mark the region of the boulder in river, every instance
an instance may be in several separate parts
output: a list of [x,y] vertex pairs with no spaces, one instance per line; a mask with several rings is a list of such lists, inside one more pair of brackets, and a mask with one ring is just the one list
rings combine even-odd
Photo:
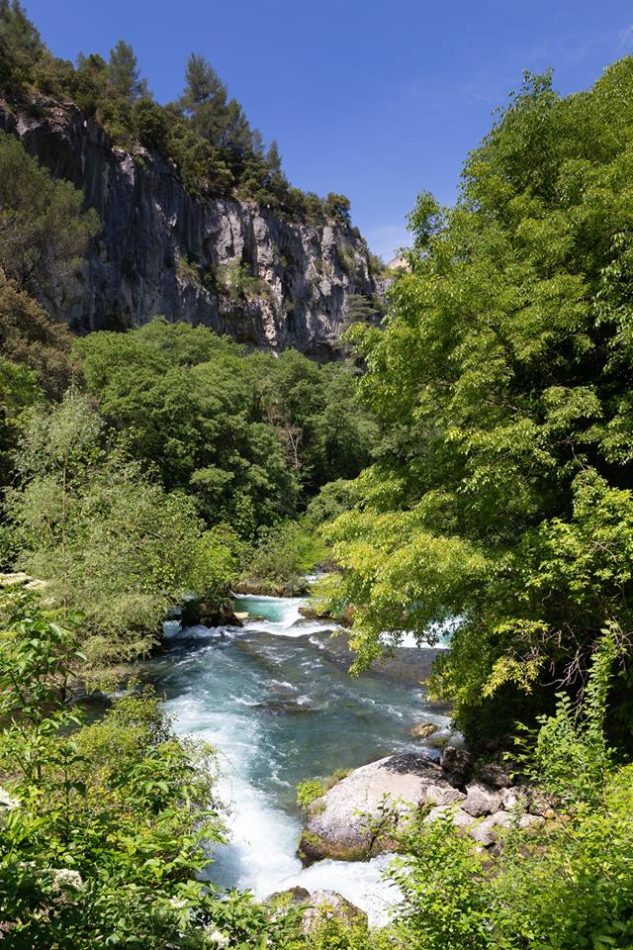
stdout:
[[337,892],[326,890],[318,890],[310,892],[299,885],[288,890],[274,894],[268,900],[281,907],[289,907],[299,908],[302,912],[301,932],[306,935],[314,933],[324,921],[331,919],[337,919],[349,926],[355,926],[366,930],[368,925],[367,914]]
[[[513,826],[536,829],[554,814],[551,808],[545,811],[543,801],[533,806],[537,796],[530,797],[524,787],[495,788],[478,781],[469,783],[464,790],[452,783],[456,765],[464,764],[459,757],[448,756],[449,771],[421,754],[409,753],[386,757],[354,770],[307,806],[305,824],[300,841],[299,855],[305,865],[326,858],[342,860],[365,860],[375,855],[396,848],[395,833],[404,820],[419,813],[428,824],[442,818],[449,821],[484,847],[495,845],[504,830]],[[539,807],[541,814],[526,813],[527,805],[532,813]]]
[[376,854],[393,849],[392,830],[401,820],[427,804],[427,793],[432,790],[429,802],[434,804],[445,794],[453,801],[461,794],[452,788],[438,765],[422,755],[402,754],[384,758],[353,771],[318,798],[311,802],[307,809],[305,826],[300,841],[299,854],[305,865],[326,857],[344,860],[364,860]]
[[439,728],[435,723],[429,722],[422,722],[415,725],[409,730],[409,734],[414,738],[423,739],[427,739],[439,730]]

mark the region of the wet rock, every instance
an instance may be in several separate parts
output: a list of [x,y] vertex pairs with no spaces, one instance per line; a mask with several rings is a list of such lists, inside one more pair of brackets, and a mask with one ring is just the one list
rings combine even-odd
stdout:
[[414,725],[409,731],[409,735],[415,738],[422,739],[428,738],[438,731],[439,727],[435,723],[429,722],[424,722]]
[[447,778],[453,785],[462,786],[466,783],[470,774],[472,766],[472,760],[470,754],[463,749],[450,745],[442,751],[440,759],[440,765],[445,773]]
[[260,709],[263,712],[275,715],[300,715],[315,712],[314,708],[309,705],[290,700],[267,700],[262,702],[255,704],[254,708]]
[[469,814],[475,817],[489,815],[500,811],[502,807],[502,797],[500,793],[486,786],[479,782],[473,782],[468,785],[466,798],[463,804],[463,809]]

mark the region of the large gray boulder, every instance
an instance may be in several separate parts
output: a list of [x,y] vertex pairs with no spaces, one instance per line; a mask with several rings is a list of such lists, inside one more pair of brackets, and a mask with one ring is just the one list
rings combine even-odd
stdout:
[[492,814],[500,811],[503,806],[503,798],[500,792],[486,786],[479,782],[473,782],[468,785],[466,798],[463,804],[463,808],[466,812],[474,817],[478,817]]
[[326,857],[345,860],[362,860],[376,854],[393,848],[392,829],[417,810],[430,805],[447,804],[464,798],[462,793],[451,787],[440,767],[423,756],[414,754],[404,754],[386,757],[355,770],[310,804],[299,848],[300,857],[307,864]]

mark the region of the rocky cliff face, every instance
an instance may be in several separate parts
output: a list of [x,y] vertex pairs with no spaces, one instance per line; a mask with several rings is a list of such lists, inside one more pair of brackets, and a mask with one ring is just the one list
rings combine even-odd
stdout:
[[374,292],[365,246],[353,228],[336,222],[318,226],[289,222],[256,203],[227,198],[199,199],[188,194],[172,165],[160,156],[140,149],[131,154],[113,146],[103,129],[73,106],[40,99],[28,113],[0,102],[0,128],[18,135],[26,148],[56,175],[69,180],[84,191],[87,205],[97,210],[104,225],[79,273],[46,305],[78,331],[139,325],[160,314],[170,320],[204,324],[253,346],[278,351],[290,345],[321,360],[336,355],[337,342],[350,296]]

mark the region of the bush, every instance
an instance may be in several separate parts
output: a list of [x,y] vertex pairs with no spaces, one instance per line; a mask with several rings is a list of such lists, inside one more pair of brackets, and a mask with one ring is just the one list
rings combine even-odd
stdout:
[[303,523],[295,522],[283,522],[271,528],[263,530],[251,554],[247,557],[239,583],[239,589],[263,593],[278,594],[302,591],[306,586],[301,576],[314,570],[327,554],[326,547],[316,534]]
[[224,836],[213,794],[214,766],[211,749],[177,738],[161,712],[157,697],[148,690],[116,700],[100,721],[85,725],[77,707],[69,704],[69,686],[81,660],[73,633],[55,624],[30,595],[16,591],[0,593],[0,780],[18,804],[0,813],[0,914],[7,947],[88,950],[95,946],[123,944],[137,948],[239,946],[285,950],[292,925],[286,914],[275,917],[245,894],[220,895],[198,878],[208,861],[207,848]]

